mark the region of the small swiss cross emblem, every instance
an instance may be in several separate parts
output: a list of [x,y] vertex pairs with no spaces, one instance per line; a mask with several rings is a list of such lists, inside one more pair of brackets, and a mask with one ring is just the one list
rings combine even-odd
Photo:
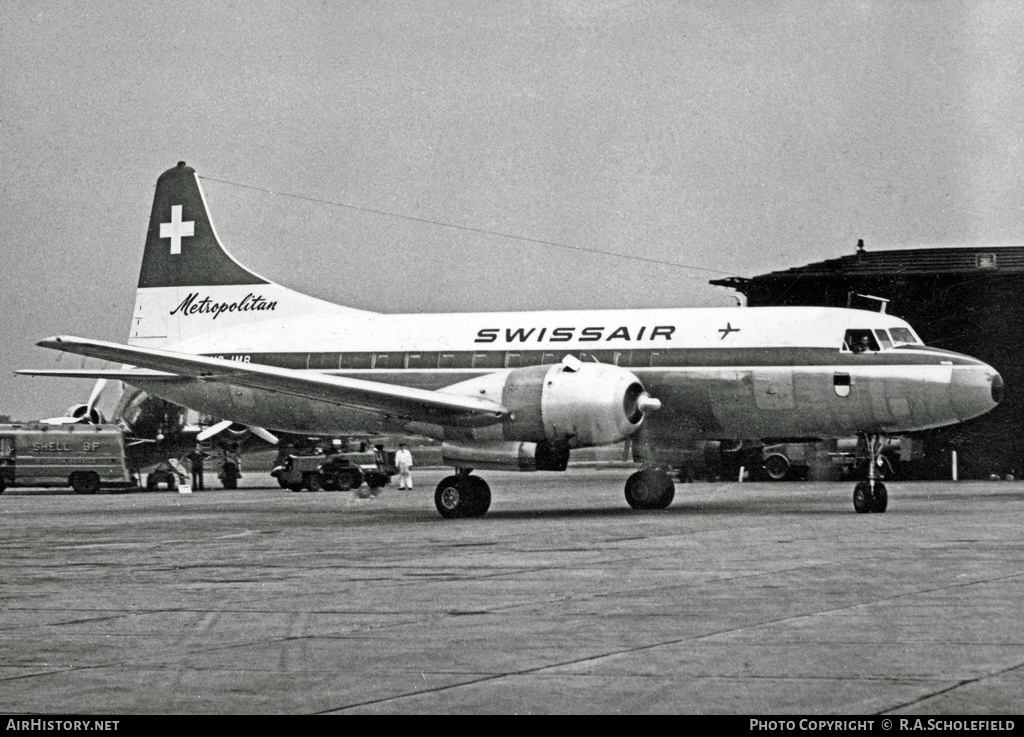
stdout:
[[182,222],[182,211],[183,207],[180,205],[174,205],[171,209],[171,222],[167,223],[161,223],[160,228],[160,238],[170,238],[171,242],[170,247],[170,255],[177,255],[181,253],[181,238],[194,236],[194,221],[188,221]]
[[734,332],[738,332],[741,330],[738,328],[732,328],[731,322],[727,322],[727,327],[718,330],[721,334],[721,339],[724,340],[730,333]]

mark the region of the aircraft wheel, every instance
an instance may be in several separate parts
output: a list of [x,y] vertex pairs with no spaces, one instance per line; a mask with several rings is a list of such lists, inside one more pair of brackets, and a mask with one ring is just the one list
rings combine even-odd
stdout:
[[788,459],[784,456],[778,454],[774,454],[766,458],[763,464],[764,471],[770,480],[779,481],[785,479],[790,469],[790,465]]
[[489,508],[491,500],[490,488],[483,479],[475,476],[455,476],[445,477],[438,485],[435,492],[435,505],[440,514],[444,517],[450,519],[482,516]]
[[625,496],[628,504],[635,509],[666,509],[674,499],[674,484],[670,476],[661,470],[653,469],[643,469],[635,473],[628,478],[625,487]]
[[871,510],[870,511],[874,513],[882,513],[886,512],[888,499],[887,490],[884,484],[880,481],[876,481],[874,487],[874,502]]
[[862,481],[856,484],[853,497],[853,502],[855,511],[860,514],[872,512],[875,504],[874,493],[873,495],[869,481]]
[[77,472],[71,475],[70,484],[75,492],[79,494],[94,494],[98,492],[101,486],[99,476],[94,472]]
[[491,502],[491,492],[488,484],[480,477],[471,475],[465,479],[471,486],[473,498],[473,506],[472,513],[466,516],[477,517],[483,516],[489,509]]
[[238,479],[239,475],[237,466],[232,463],[228,463],[223,466],[220,476],[220,478],[223,488],[229,490],[235,490],[238,486]]

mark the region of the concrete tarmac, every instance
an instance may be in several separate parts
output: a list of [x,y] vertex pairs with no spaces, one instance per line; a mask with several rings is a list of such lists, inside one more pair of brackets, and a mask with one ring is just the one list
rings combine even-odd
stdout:
[[433,489],[445,471],[417,470],[415,491],[388,489],[377,499],[356,500],[351,492],[293,493],[269,485],[263,473],[242,481],[257,488],[196,493],[142,492],[80,496],[64,491],[9,490],[0,497],[0,713],[677,713],[850,715],[1019,714],[1024,710],[1024,484],[1017,482],[891,482],[888,513],[859,515],[852,512],[852,483],[681,483],[668,511],[635,512],[622,499],[627,469],[573,469],[561,475],[484,472],[495,497],[489,515],[477,520],[444,520],[434,510]]

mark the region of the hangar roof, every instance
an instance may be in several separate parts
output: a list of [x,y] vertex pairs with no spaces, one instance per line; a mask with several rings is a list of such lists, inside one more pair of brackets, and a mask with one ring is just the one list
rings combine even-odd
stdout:
[[861,240],[855,254],[756,276],[752,278],[732,277],[710,281],[715,285],[735,288],[756,280],[786,280],[811,277],[874,277],[888,275],[912,276],[916,274],[976,273],[980,270],[1024,272],[1024,246],[933,248],[875,251],[866,251]]

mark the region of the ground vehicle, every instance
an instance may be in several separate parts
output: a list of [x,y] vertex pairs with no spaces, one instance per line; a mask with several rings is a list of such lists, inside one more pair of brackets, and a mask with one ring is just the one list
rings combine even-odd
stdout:
[[[867,464],[867,452],[863,444],[855,437],[815,443],[783,443],[763,446],[760,467],[755,469],[763,480],[779,481],[784,480],[834,478],[845,474],[855,474]],[[923,455],[922,441],[904,437],[884,438],[878,458],[880,472],[886,477],[893,478],[899,477],[901,465],[909,461],[919,460]]]
[[0,425],[0,491],[9,486],[71,486],[77,493],[88,494],[95,493],[103,487],[114,488],[128,488],[135,484],[125,462],[123,432],[115,425],[74,424],[58,425],[26,423]]
[[321,452],[288,454],[281,458],[270,474],[277,479],[280,486],[297,492],[305,488],[311,491],[327,490],[336,491],[359,490],[365,481],[368,491],[356,491],[362,497],[376,495],[380,489],[390,483],[391,476],[397,471],[394,465],[394,452],[377,448],[374,454],[375,463],[372,467],[362,466],[355,462],[359,454],[334,454],[326,455]]

